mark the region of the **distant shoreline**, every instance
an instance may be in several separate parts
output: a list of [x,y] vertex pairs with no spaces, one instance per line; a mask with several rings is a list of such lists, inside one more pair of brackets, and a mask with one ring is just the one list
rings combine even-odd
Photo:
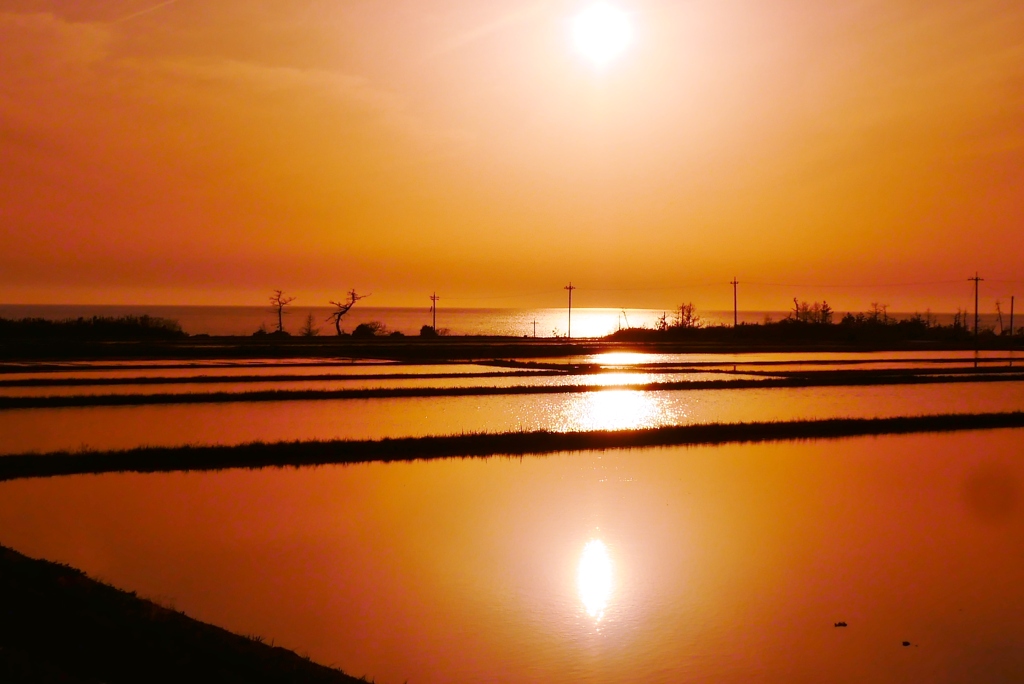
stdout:
[[[52,320],[98,316],[154,316],[177,320],[190,335],[207,334],[217,337],[250,335],[264,325],[270,330],[276,329],[276,313],[267,305],[154,305],[0,304],[0,318],[14,319],[40,317]],[[554,332],[563,337],[568,331],[568,309],[564,306],[506,307],[471,307],[447,306],[442,298],[436,317],[438,329],[449,329],[453,335],[521,337],[527,335],[554,340]],[[624,328],[655,327],[663,313],[672,319],[674,308],[574,306],[572,312],[572,331],[575,337],[600,337]],[[409,306],[389,307],[374,306],[370,299],[358,303],[345,317],[342,328],[350,333],[360,323],[375,321],[407,335],[417,335],[421,326],[433,324],[428,302],[422,307]],[[285,310],[284,327],[293,334],[299,334],[307,316],[311,313],[323,336],[333,335],[335,331],[327,319],[333,308],[325,305],[310,305],[301,298]],[[759,324],[769,319],[779,322],[792,312],[788,309],[738,309],[737,317],[740,324]],[[713,326],[732,326],[734,319],[733,309],[709,309],[696,311],[703,323]],[[932,312],[927,314],[938,324],[950,324],[957,314],[951,312]],[[980,317],[983,328],[998,325],[998,314],[983,312]],[[906,319],[915,315],[912,311],[894,312],[887,314],[894,319]],[[835,320],[839,320],[847,311],[834,311]]]

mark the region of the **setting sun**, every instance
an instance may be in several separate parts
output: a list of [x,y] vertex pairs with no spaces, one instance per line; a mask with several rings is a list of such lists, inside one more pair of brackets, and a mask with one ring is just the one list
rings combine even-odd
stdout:
[[576,48],[590,60],[599,66],[604,66],[624,51],[632,40],[632,31],[629,18],[624,12],[606,3],[599,3],[591,6],[576,16],[573,22],[573,37]]
[[745,682],[1023,680],[1024,533],[1024,0],[833,2],[814,0],[420,0],[401,2],[202,0],[0,0],[0,682],[16,681],[224,681],[367,682]]

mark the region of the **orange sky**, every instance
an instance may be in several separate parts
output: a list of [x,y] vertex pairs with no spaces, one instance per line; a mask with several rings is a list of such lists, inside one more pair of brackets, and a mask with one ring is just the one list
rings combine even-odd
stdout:
[[559,306],[570,278],[580,306],[669,306],[688,299],[707,309],[731,307],[731,276],[741,278],[741,309],[785,309],[793,296],[860,310],[879,300],[895,310],[950,309],[970,303],[969,274],[982,271],[984,301],[1024,291],[1024,3],[1003,1],[618,0],[633,19],[635,42],[619,59],[600,71],[572,50],[568,22],[587,2],[476,0],[304,1],[2,0],[0,18],[0,301],[15,303],[264,303],[270,288],[285,288],[308,306],[338,297],[350,287],[374,292],[374,305],[422,305],[435,288],[448,306]]

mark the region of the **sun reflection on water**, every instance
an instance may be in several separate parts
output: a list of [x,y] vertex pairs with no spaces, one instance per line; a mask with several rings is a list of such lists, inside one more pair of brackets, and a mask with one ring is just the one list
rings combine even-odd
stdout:
[[655,426],[661,422],[662,408],[651,392],[631,390],[605,390],[585,393],[573,407],[567,421],[566,429],[577,430],[612,430],[635,429]]
[[630,352],[607,352],[590,356],[589,362],[604,366],[628,366],[651,362],[653,355],[644,353]]
[[599,621],[603,616],[611,596],[613,580],[612,575],[612,563],[606,546],[601,540],[593,539],[586,544],[580,559],[577,575],[577,584],[580,598],[588,614]]

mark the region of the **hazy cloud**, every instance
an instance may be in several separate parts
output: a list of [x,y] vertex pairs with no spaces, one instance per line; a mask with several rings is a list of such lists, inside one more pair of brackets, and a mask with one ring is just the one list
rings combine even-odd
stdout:
[[439,55],[452,52],[515,26],[530,22],[544,15],[551,8],[552,3],[543,1],[534,3],[523,8],[507,12],[493,20],[483,23],[440,44],[432,54]]

